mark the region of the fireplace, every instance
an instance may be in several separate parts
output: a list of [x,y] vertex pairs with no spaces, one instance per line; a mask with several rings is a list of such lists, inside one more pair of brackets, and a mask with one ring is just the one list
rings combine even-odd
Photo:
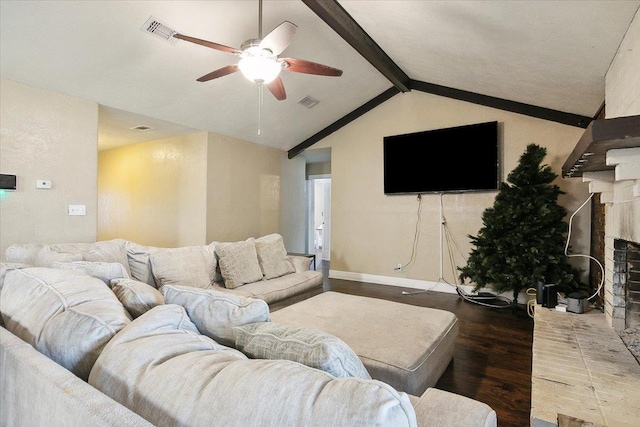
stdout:
[[613,261],[614,273],[612,278],[614,294],[614,303],[617,302],[618,306],[614,305],[614,311],[618,309],[624,318],[624,329],[634,328],[640,325],[640,244],[619,239],[614,239],[614,254]]

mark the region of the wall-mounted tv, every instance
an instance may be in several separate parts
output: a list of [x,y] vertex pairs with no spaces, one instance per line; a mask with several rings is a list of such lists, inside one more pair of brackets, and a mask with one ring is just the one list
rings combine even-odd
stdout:
[[494,191],[499,188],[500,176],[498,130],[497,121],[383,137],[384,173],[384,193],[388,195],[399,194]]

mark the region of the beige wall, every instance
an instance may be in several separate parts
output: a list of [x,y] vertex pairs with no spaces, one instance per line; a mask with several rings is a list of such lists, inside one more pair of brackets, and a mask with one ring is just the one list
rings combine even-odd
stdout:
[[[410,258],[416,223],[418,204],[415,195],[385,196],[383,192],[383,169],[382,142],[384,136],[482,122],[498,120],[503,150],[503,180],[516,165],[527,144],[535,143],[548,148],[545,160],[559,176],[562,165],[582,134],[582,129],[419,92],[412,92],[397,95],[317,144],[313,148],[332,147],[332,191],[331,276],[357,280],[359,276],[368,281],[401,285],[403,279],[436,282],[439,278],[440,240],[439,195],[423,195],[419,242],[414,266],[400,272],[393,270],[397,263],[406,264]],[[475,235],[482,225],[481,212],[492,205],[496,193],[443,195],[444,214],[453,237],[465,258],[471,249],[468,234]],[[568,209],[570,214],[581,205],[588,196],[587,186],[578,181],[558,178],[556,182],[568,194],[561,196],[560,203]],[[574,220],[572,243],[575,252],[588,253],[590,215],[588,206]],[[443,260],[443,278],[452,284],[456,281],[458,271],[453,271],[445,245]],[[437,152],[425,153],[425,167],[431,162],[447,162],[451,164],[451,173],[465,173],[455,169],[455,159],[439,159]],[[452,247],[458,266],[466,262],[457,253],[457,248]],[[581,260],[571,260],[575,263],[586,266]]]
[[[18,175],[18,190],[0,196],[0,254],[3,258],[6,248],[15,243],[40,242],[44,243],[63,242],[84,242],[95,241],[96,235],[97,181],[97,135],[98,107],[96,103],[65,95],[31,87],[3,79],[0,83],[0,173]],[[68,204],[85,204],[87,211],[87,216],[68,216]],[[51,190],[34,189],[36,179],[52,180]]]
[[206,241],[234,241],[243,240],[249,237],[257,237],[280,231],[280,200],[281,184],[280,171],[281,163],[288,155],[284,151],[212,133],[209,133],[208,141],[206,214],[207,220]]
[[98,235],[99,240],[122,238],[146,245],[170,247],[205,244],[206,232],[207,148],[207,131],[193,134],[101,151],[98,157],[98,196],[99,200]]

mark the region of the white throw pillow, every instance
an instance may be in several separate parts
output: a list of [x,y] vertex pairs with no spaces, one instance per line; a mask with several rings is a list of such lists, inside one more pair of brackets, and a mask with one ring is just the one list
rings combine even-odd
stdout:
[[76,262],[54,262],[53,268],[59,268],[79,271],[101,280],[109,287],[110,280],[121,278],[130,278],[126,270],[122,264],[115,262],[112,263],[106,262],[74,261]]
[[235,332],[235,347],[251,358],[264,359],[281,359],[294,361],[326,372],[336,377],[353,377],[367,379],[372,378],[357,355],[344,341],[328,333],[313,329],[269,322],[270,323],[256,323],[234,328]]
[[295,269],[293,265],[287,258],[287,252],[285,248],[283,239],[280,234],[271,234],[259,238],[255,240],[255,244],[260,267],[265,279],[270,279],[283,276],[287,274],[295,273]]
[[221,273],[224,280],[224,284],[226,288],[233,289],[248,283],[253,283],[263,279],[263,275],[258,260],[254,238],[250,238],[245,241],[231,242],[218,242],[215,247],[215,252],[218,257]]
[[104,347],[117,332],[131,321],[129,314],[108,287],[100,280],[79,272],[61,269],[39,268],[14,269],[7,273],[0,301],[0,310],[6,329],[30,344],[39,351],[84,380],[88,378],[90,370]]
[[128,261],[132,278],[155,287],[156,284],[152,274],[150,258],[150,253],[164,249],[157,247],[140,245],[133,242],[127,241],[125,245]]
[[110,282],[110,287],[118,299],[124,306],[134,319],[138,317],[157,305],[161,305],[165,303],[163,295],[155,288],[145,283],[132,279],[112,279]]
[[150,254],[151,268],[157,287],[160,288],[166,285],[188,286],[200,288],[209,288],[213,285],[216,265],[216,260],[213,247],[207,245],[200,246],[190,246],[175,248],[168,248],[155,251]]
[[166,304],[176,304],[182,306],[201,333],[224,345],[233,346],[235,340],[234,327],[257,322],[270,322],[268,305],[264,300],[239,296],[224,292],[208,289],[200,289],[189,287],[166,285],[162,289]]

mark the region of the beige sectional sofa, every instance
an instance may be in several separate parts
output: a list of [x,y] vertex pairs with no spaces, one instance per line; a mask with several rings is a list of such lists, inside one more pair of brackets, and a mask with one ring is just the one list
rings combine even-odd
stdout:
[[[247,269],[241,253],[250,245],[227,245],[212,262],[210,247],[192,247],[166,252],[121,241],[74,246],[75,252],[63,252],[70,247],[25,245],[8,249],[6,258],[23,263],[5,263],[0,270],[0,390],[0,425],[59,426],[73,425],[118,426],[174,425],[179,426],[329,426],[497,426],[496,414],[487,404],[430,387],[416,396],[376,379],[372,379],[367,366],[348,344],[335,335],[302,325],[273,322],[267,298],[240,295],[234,290],[244,288],[245,273],[233,270],[235,264]],[[292,267],[281,263],[285,258],[278,236],[270,236],[261,242],[280,249],[263,252],[261,274],[273,280]],[[218,273],[232,280],[230,287],[212,286]],[[124,257],[115,247],[125,247],[128,266],[106,260]],[[34,267],[28,263],[48,264],[44,267]],[[188,277],[187,286],[178,279]]]
[[160,289],[165,283],[204,288],[211,288],[238,295],[266,300],[273,310],[322,292],[323,282],[322,273],[310,269],[310,258],[287,255],[282,238],[278,233],[236,242],[213,242],[207,245],[166,248],[146,246],[122,239],[118,239],[88,243],[38,244],[18,244],[8,247],[5,253],[6,261],[42,267],[59,267],[80,270],[114,267],[105,264],[119,263],[125,268],[126,276]]

